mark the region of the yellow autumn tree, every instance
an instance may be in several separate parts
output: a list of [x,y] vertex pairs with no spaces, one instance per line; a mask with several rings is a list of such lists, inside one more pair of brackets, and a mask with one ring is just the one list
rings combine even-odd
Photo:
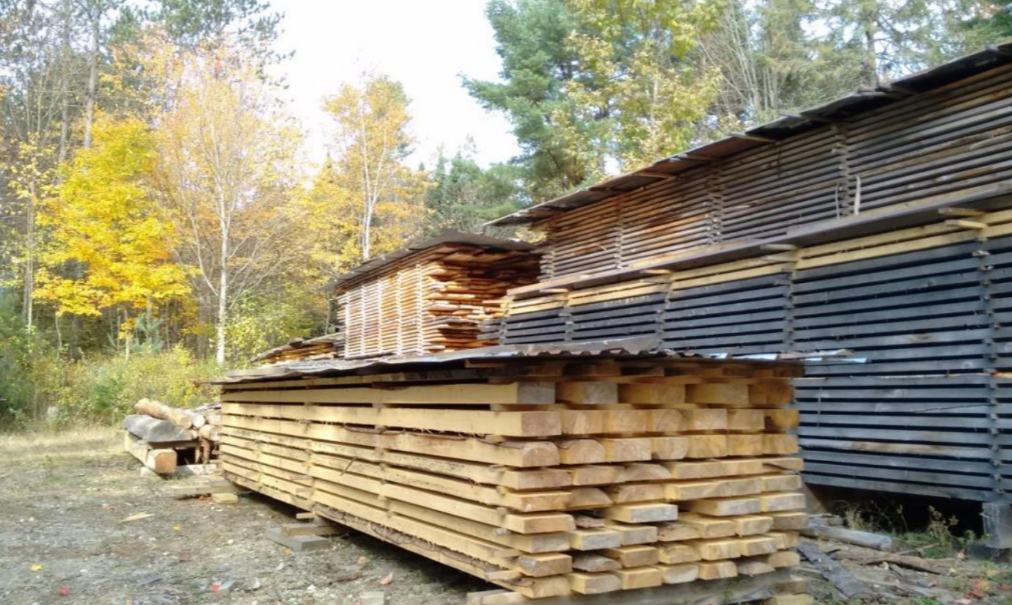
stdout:
[[[337,158],[325,165],[316,186],[316,217],[326,220],[328,216],[345,223],[344,230],[350,230],[357,242],[343,248],[342,259],[357,262],[401,248],[422,231],[427,216],[424,201],[426,174],[406,165],[413,141],[409,131],[410,119],[409,102],[401,84],[385,76],[365,74],[360,82],[345,84],[337,95],[325,99],[324,108],[333,117],[336,127],[333,143]],[[340,207],[340,214],[331,211]],[[335,205],[328,209],[328,201]]]
[[59,315],[101,316],[104,311],[115,310],[125,315],[120,337],[129,339],[137,311],[150,309],[151,305],[184,296],[189,292],[186,269],[172,260],[172,242],[176,235],[171,223],[151,195],[150,183],[155,157],[154,138],[144,123],[134,119],[117,120],[99,115],[92,128],[93,146],[79,151],[74,159],[60,168],[60,183],[54,189],[54,195],[44,201],[40,210],[39,221],[51,234],[51,245],[42,255],[35,298],[55,304]]

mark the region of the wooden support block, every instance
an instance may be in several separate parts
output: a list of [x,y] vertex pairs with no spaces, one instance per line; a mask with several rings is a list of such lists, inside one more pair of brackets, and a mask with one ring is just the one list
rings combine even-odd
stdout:
[[648,461],[652,459],[651,448],[651,440],[648,438],[608,438],[599,440],[605,452],[605,460],[608,462],[627,462]]
[[652,544],[657,541],[658,533],[657,527],[653,525],[630,525],[612,522],[608,522],[606,528],[618,532],[621,537],[621,546],[631,546],[643,544]]
[[636,546],[628,546],[604,550],[603,554],[608,557],[618,561],[623,568],[630,568],[656,564],[659,562],[658,555],[658,549],[652,546],[638,545]]
[[686,457],[694,459],[705,458],[718,458],[727,456],[728,452],[727,435],[691,435],[689,448]]
[[666,564],[678,564],[691,563],[702,560],[700,554],[694,547],[687,543],[679,542],[671,542],[658,545],[659,562]]
[[233,493],[212,493],[211,496],[212,502],[219,504],[238,504],[239,500],[237,494]]
[[568,532],[570,548],[581,551],[599,550],[617,547],[622,545],[622,534],[617,531],[604,528],[589,528],[587,529],[576,529]]
[[799,531],[807,528],[809,524],[809,517],[807,513],[803,512],[776,512],[767,515],[773,519],[773,524],[772,529],[780,531]]
[[704,580],[714,580],[737,577],[738,573],[736,564],[732,561],[716,561],[714,562],[703,562],[698,564],[699,570],[699,579]]
[[761,476],[762,484],[762,491],[769,492],[777,492],[797,490],[802,489],[802,481],[800,475],[792,474],[783,474],[779,475]]
[[518,592],[501,589],[475,592],[466,594],[466,605],[518,605],[527,602],[527,598]]
[[690,443],[690,437],[686,436],[665,436],[663,437],[654,437],[650,439],[651,445],[651,454],[653,459],[662,461],[679,460],[685,458],[689,451]]
[[797,510],[803,510],[806,506],[806,502],[804,494],[800,493],[770,493],[760,496],[760,512],[775,512]]
[[683,384],[630,383],[619,385],[619,399],[622,403],[639,404],[677,404],[686,402],[686,390]]
[[616,505],[601,510],[606,518],[622,522],[635,524],[646,523],[653,523],[678,520],[678,507],[670,504],[653,503],[635,504]]
[[680,515],[679,523],[683,523],[697,531],[700,538],[708,539],[728,537],[736,535],[736,528],[734,519],[727,519],[712,517],[694,513],[684,513]]
[[699,569],[697,564],[693,563],[669,565],[662,565],[657,567],[662,570],[664,584],[680,584],[692,582],[697,580],[699,576]]
[[586,553],[573,556],[573,569],[580,571],[593,573],[600,572],[613,571],[621,568],[622,564],[614,558],[590,553]]
[[648,567],[646,568],[623,569],[612,573],[619,577],[621,589],[626,590],[649,588],[663,585],[663,574],[661,570],[655,567]]
[[167,488],[170,495],[177,498],[181,498],[208,495],[216,493],[237,493],[245,490],[224,479],[212,479],[191,484],[172,485]]
[[559,508],[587,510],[605,507],[612,504],[613,500],[608,493],[601,489],[590,487],[581,487],[572,489],[567,492],[568,498],[565,506]]
[[763,453],[767,455],[774,455],[795,454],[799,452],[799,446],[796,436],[788,434],[772,434],[768,433],[763,435]]
[[265,532],[265,536],[270,540],[288,548],[295,552],[322,549],[330,546],[330,541],[324,537],[316,536],[290,536],[283,533],[280,527],[276,528],[268,528]]
[[618,384],[614,382],[586,381],[567,381],[556,384],[556,399],[560,402],[575,404],[613,404],[618,403]]
[[567,575],[572,591],[578,594],[599,594],[613,592],[621,589],[621,582],[619,576],[611,573],[585,573],[578,572]]
[[779,550],[783,550],[797,547],[800,542],[800,536],[799,532],[779,532],[775,531],[767,533],[766,535],[776,540],[777,547]]
[[681,541],[699,539],[701,535],[699,528],[681,521],[663,523],[657,525],[658,533],[658,540],[662,542]]
[[737,535],[742,537],[766,533],[772,529],[774,525],[774,519],[770,516],[760,516],[746,515],[748,516],[734,517],[732,520],[735,525]]
[[128,432],[124,431],[124,450],[131,454],[149,469],[158,474],[170,474],[175,472],[177,468],[178,458],[176,451],[172,449],[155,449],[145,442],[139,440]]
[[308,535],[326,536],[336,534],[337,530],[334,526],[327,523],[288,523],[280,526],[282,532],[287,536]]
[[540,578],[565,574],[572,571],[572,559],[569,555],[561,553],[545,553],[543,554],[527,554],[516,557],[512,562],[527,576]]
[[763,509],[759,498],[722,498],[702,500],[685,503],[683,507],[692,512],[696,512],[708,515],[722,517],[754,514],[768,511]]
[[806,594],[796,594],[794,595],[777,595],[764,601],[763,605],[814,605],[814,597]]

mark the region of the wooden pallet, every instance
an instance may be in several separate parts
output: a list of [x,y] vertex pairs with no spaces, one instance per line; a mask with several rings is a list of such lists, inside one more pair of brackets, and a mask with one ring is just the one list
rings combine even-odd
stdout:
[[793,398],[788,379],[798,372],[793,366],[633,358],[447,362],[437,370],[376,374],[369,384],[370,374],[227,384],[221,394],[226,427],[221,446],[223,467],[229,480],[490,581],[527,599],[595,594],[765,574],[796,565],[797,531],[806,524],[796,439],[787,432],[797,425],[798,413],[785,407]]

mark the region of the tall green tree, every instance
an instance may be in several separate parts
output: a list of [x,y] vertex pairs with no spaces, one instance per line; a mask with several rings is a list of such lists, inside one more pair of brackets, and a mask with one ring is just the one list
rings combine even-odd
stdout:
[[426,229],[427,235],[433,235],[444,229],[452,229],[468,232],[480,232],[486,222],[518,210],[526,201],[522,184],[522,170],[517,166],[509,164],[494,164],[485,170],[474,159],[467,148],[459,150],[452,158],[441,153],[430,176],[430,186],[426,193],[425,202],[431,213]]
[[487,108],[507,114],[524,153],[515,161],[525,168],[527,182],[536,200],[554,196],[599,179],[608,172],[633,168],[691,144],[696,124],[703,118],[716,92],[716,73],[704,71],[692,58],[700,36],[717,19],[719,3],[679,0],[491,0],[487,12],[495,33],[502,64],[501,81],[464,80],[469,92]]

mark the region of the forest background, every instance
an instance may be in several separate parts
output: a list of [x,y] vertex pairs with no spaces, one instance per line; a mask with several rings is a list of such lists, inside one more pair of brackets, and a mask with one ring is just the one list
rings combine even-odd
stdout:
[[248,364],[255,355],[294,336],[318,336],[331,330],[335,304],[321,288],[329,279],[353,266],[446,228],[480,232],[484,222],[698,144],[1012,38],[1012,0],[491,0],[486,7],[502,68],[498,79],[487,81],[462,76],[460,83],[486,110],[507,117],[522,153],[508,162],[482,167],[469,146],[440,154],[432,166],[413,164],[412,105],[400,83],[381,73],[365,72],[355,81],[332,83],[336,94],[318,100],[332,120],[330,154],[321,166],[305,161],[306,134],[283,99],[284,81],[272,75],[293,53],[277,44],[285,18],[265,0],[0,0],[0,429],[116,422],[138,397],[148,396],[186,407],[212,396],[199,381]]

